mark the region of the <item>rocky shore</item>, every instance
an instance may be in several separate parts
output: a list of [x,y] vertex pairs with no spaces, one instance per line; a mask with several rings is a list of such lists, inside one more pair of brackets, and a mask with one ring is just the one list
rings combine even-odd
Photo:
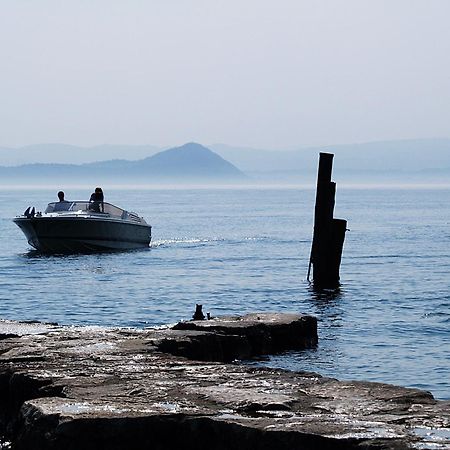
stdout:
[[340,381],[314,373],[285,371],[251,367],[238,363],[241,359],[288,350],[297,350],[317,344],[317,321],[311,316],[263,313],[237,317],[223,317],[209,320],[182,322],[170,328],[140,330],[91,327],[62,327],[54,325],[0,321],[0,433],[8,439],[14,449],[52,450],[187,449],[209,450],[246,449],[446,449],[450,448],[450,403],[435,400],[429,392],[377,383]]

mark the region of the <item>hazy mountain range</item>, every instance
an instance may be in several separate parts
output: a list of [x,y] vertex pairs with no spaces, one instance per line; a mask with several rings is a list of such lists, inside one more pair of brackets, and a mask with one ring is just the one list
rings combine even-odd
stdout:
[[17,148],[7,147],[0,147],[0,166],[14,166],[26,164],[43,163],[72,164],[79,164],[117,159],[137,160],[144,159],[165,149],[149,145],[101,145],[90,147],[84,147],[59,143],[51,143],[49,144],[42,144],[30,145]]
[[28,180],[48,180],[71,182],[78,182],[82,181],[126,183],[133,182],[139,183],[182,182],[237,182],[247,180],[247,176],[233,165],[202,145],[194,143],[189,143],[182,146],[159,152],[149,157],[139,160],[127,160],[117,159],[90,163],[76,164],[36,163],[16,166],[0,167],[0,178],[6,182],[17,181],[22,183]]
[[6,182],[45,178],[61,179],[102,181],[113,179],[117,182],[143,182],[148,183],[165,181],[222,182],[313,182],[316,175],[318,155],[322,151],[335,153],[334,178],[340,181],[398,181],[450,183],[450,139],[421,139],[414,140],[391,141],[306,148],[295,150],[265,150],[216,144],[206,147],[192,143],[166,150],[151,145],[106,145],[87,148],[61,144],[46,144],[16,148],[0,148],[0,166],[9,166],[0,168],[0,178]]
[[450,139],[422,139],[420,140],[407,140],[363,143],[359,144],[337,145],[322,147],[313,147],[287,151],[274,151],[239,148],[223,145],[213,145],[209,147],[250,175],[266,177],[270,174],[289,178],[289,174],[294,176],[311,174],[315,175],[317,169],[318,153],[323,152],[335,153],[334,164],[334,173],[363,177],[389,177],[397,175],[420,177],[421,175],[429,177],[434,174],[439,177],[450,175]]

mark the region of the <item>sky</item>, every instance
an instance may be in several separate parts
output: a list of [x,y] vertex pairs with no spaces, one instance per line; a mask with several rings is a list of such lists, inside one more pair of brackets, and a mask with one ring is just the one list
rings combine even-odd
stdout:
[[148,144],[167,147],[194,141],[206,144],[222,143],[259,148],[278,149],[380,140],[449,137],[450,97],[450,0],[438,0],[98,0],[0,0],[0,147],[55,142],[87,146],[106,144]]

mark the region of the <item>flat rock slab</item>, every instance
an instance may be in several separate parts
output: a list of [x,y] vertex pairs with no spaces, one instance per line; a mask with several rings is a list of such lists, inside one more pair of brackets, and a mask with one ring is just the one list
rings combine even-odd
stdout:
[[13,332],[14,322],[0,322],[0,417],[2,428],[12,441],[14,449],[109,449],[181,449],[372,449],[450,449],[450,403],[436,401],[429,392],[377,383],[344,382],[307,372],[295,372],[251,367],[236,363],[223,363],[245,355],[254,355],[280,349],[297,349],[315,343],[317,336],[316,320],[308,316],[255,314],[243,317],[230,317],[204,321],[183,322],[172,328],[144,330],[62,327],[51,325],[31,327],[16,325],[22,332]]

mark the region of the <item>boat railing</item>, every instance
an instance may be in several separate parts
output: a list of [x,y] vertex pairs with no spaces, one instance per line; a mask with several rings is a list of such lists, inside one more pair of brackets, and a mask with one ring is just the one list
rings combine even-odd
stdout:
[[131,213],[118,207],[106,202],[100,202],[96,201],[92,202],[84,201],[65,201],[61,202],[53,202],[49,203],[44,213],[64,212],[62,211],[73,212],[90,212],[98,214],[104,214],[112,217],[116,217],[124,219],[129,219],[133,220],[134,213]]

